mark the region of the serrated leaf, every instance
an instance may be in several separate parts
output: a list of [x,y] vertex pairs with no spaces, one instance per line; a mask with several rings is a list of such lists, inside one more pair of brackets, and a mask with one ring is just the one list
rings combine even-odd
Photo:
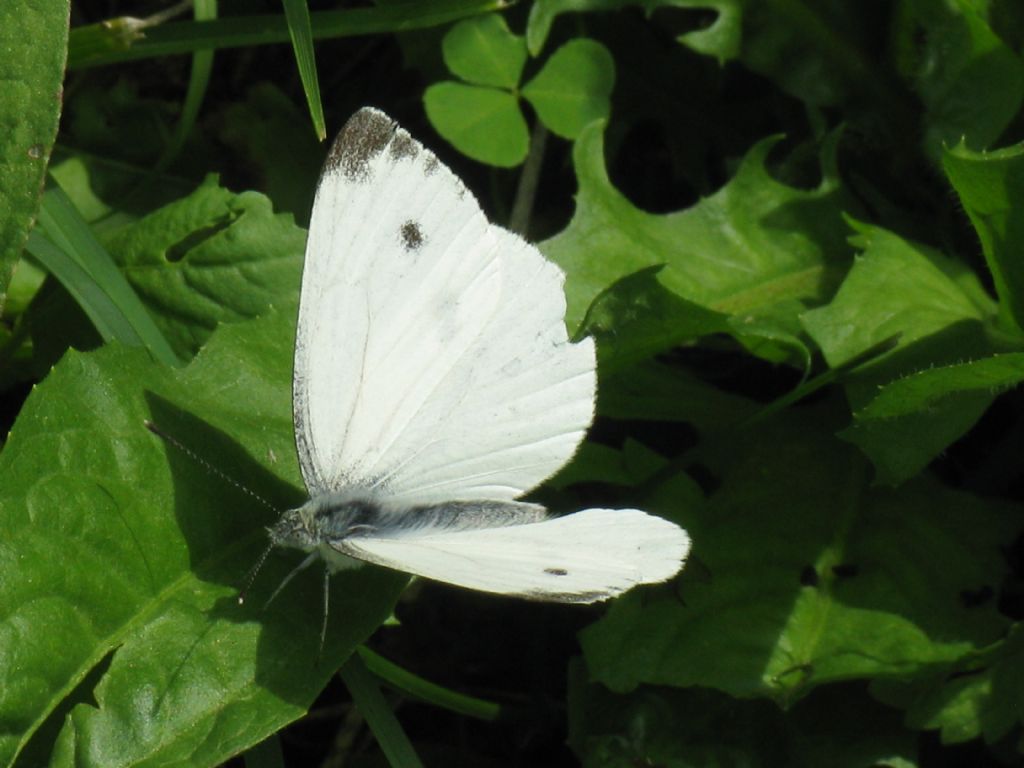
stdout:
[[610,111],[610,100],[615,78],[614,60],[606,47],[596,41],[585,39],[574,39],[562,46],[547,60],[539,73],[523,87],[522,94],[531,104],[546,127],[557,135],[572,140],[576,139],[587,125],[595,120],[608,118]]
[[905,346],[963,321],[981,322],[992,314],[994,306],[977,279],[967,267],[925,246],[912,243],[884,229],[850,220],[858,235],[852,241],[863,250],[832,301],[826,306],[808,311],[802,317],[803,325],[818,344],[830,366],[837,366],[898,333],[900,346]]
[[442,48],[445,63],[452,73],[468,83],[512,90],[517,87],[527,58],[525,38],[512,34],[503,16],[495,12],[463,20],[452,27],[443,39]]
[[265,526],[275,514],[146,430],[142,420],[150,418],[197,453],[281,508],[301,501],[289,414],[294,306],[255,321],[224,327],[186,369],[172,370],[150,362],[144,352],[111,346],[89,353],[69,352],[27,400],[0,458],[0,556],[6,564],[0,590],[5,612],[0,628],[0,667],[7,672],[0,693],[0,762],[7,763],[61,706],[70,708],[58,740],[32,744],[60,765],[216,765],[302,714],[338,665],[387,615],[405,577],[375,569],[362,569],[334,578],[329,636],[322,660],[316,664],[321,610],[321,573],[306,573],[265,611],[259,606],[302,554],[281,552],[270,559],[245,606],[237,605],[237,587],[266,544]]
[[758,430],[739,433],[703,450],[700,457],[715,489],[701,509],[677,503],[673,483],[666,483],[644,505],[678,518],[694,539],[693,553],[679,582],[670,589],[628,595],[611,605],[607,615],[581,633],[581,643],[592,677],[617,691],[628,691],[641,683],[711,687],[737,697],[766,697],[787,706],[824,683],[861,678],[905,678],[959,658],[1000,638],[1009,623],[991,604],[972,606],[961,601],[962,590],[998,585],[1007,572],[1002,550],[1020,526],[1015,509],[923,481],[906,485],[898,492],[870,488],[867,468],[854,451],[832,438],[822,414],[803,411],[800,416],[760,425]]
[[290,215],[274,214],[269,200],[256,192],[233,193],[221,187],[212,176],[188,196],[163,207],[145,217],[108,235],[104,242],[120,264],[132,286],[147,305],[159,327],[179,356],[190,358],[219,323],[254,317],[269,308],[297,297],[305,232],[294,225]]
[[967,432],[999,393],[1015,386],[1024,380],[1024,354],[1013,353],[922,370],[884,384],[874,398],[855,412],[853,425],[838,434],[859,447],[874,462],[878,483],[897,484],[915,476],[946,447]]
[[742,337],[744,324],[757,331],[757,317],[766,323],[781,302],[792,299],[791,313],[803,306],[802,301],[823,298],[835,278],[832,273],[845,262],[845,227],[840,216],[840,203],[829,171],[819,189],[805,192],[774,181],[763,165],[775,140],[762,141],[749,151],[732,180],[716,193],[687,210],[661,215],[648,213],[637,208],[612,186],[605,169],[602,125],[593,124],[583,131],[573,150],[579,187],[573,219],[563,232],[540,244],[541,250],[567,272],[567,326],[577,328],[587,308],[601,292],[618,279],[648,267],[665,264],[658,281],[668,290],[706,309],[731,315],[743,321],[732,325],[736,335]]
[[4,309],[8,285],[38,211],[46,168],[57,131],[62,102],[60,97],[67,51],[69,8],[69,0],[43,3],[11,0],[0,5],[0,82],[0,165],[3,170],[3,182],[0,186],[0,314]]
[[448,81],[429,86],[424,95],[424,104],[428,118],[439,134],[465,155],[481,162],[500,167],[515,167],[525,159],[529,144],[529,133],[515,96],[509,92]]
[[1024,143],[991,153],[975,153],[961,144],[943,153],[943,167],[978,235],[1000,302],[999,311],[1001,321],[1019,335],[1024,327],[1024,268],[1020,255],[1024,250]]

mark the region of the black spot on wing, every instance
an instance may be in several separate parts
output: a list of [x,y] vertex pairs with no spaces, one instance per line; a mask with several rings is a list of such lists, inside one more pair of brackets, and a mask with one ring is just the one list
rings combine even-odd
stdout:
[[[340,131],[332,146],[325,162],[324,173],[337,171],[342,173],[347,180],[355,182],[365,181],[369,176],[369,162],[384,150],[395,135],[397,127],[395,123],[383,113],[371,108],[363,108],[354,114]],[[406,133],[401,131],[406,140],[411,141]]]
[[564,569],[560,568],[554,568],[550,567],[544,569],[545,574],[548,574],[554,576],[564,576],[568,575],[568,571]]
[[406,251],[415,251],[420,249],[426,240],[418,222],[412,220],[408,220],[400,226],[399,232],[402,243]]

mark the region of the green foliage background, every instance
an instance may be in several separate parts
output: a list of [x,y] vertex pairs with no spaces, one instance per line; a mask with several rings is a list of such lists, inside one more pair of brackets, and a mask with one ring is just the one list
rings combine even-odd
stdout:
[[[12,1],[0,8],[0,311],[0,415],[0,762],[6,765],[305,765],[340,759],[352,765],[885,766],[1020,765],[1024,751],[1024,471],[1024,120],[1024,10],[1014,0],[673,0],[395,1],[341,10],[318,3],[195,3],[191,15],[164,19],[157,4]],[[320,577],[306,572],[269,608],[260,605],[297,559],[274,553],[243,606],[236,589],[263,549],[272,510],[144,429],[148,419],[279,509],[303,501],[290,420],[291,354],[305,227],[323,149],[316,139],[365,103],[384,108],[458,171],[494,220],[522,231],[565,270],[569,331],[598,339],[599,413],[588,441],[566,470],[532,495],[562,512],[588,504],[641,506],[687,527],[695,548],[680,578],[589,611],[491,600],[368,567],[333,578],[328,642],[319,657]]]

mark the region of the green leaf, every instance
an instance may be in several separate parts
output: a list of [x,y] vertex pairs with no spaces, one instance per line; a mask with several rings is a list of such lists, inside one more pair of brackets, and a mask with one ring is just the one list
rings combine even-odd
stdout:
[[453,26],[444,37],[442,47],[445,64],[452,73],[468,83],[512,90],[518,86],[527,55],[524,38],[511,33],[503,16],[496,12],[464,20]]
[[905,346],[963,321],[981,322],[993,314],[995,307],[975,276],[967,267],[925,246],[913,243],[881,228],[849,220],[858,234],[851,241],[863,250],[832,301],[826,306],[806,312],[802,318],[806,330],[819,345],[829,365],[836,366],[862,353],[885,339],[898,334],[900,346]]
[[[282,550],[267,561],[245,606],[237,605],[237,587],[259,556],[275,513],[144,429],[147,418],[228,475],[242,481],[278,509],[302,502],[290,417],[291,362],[296,308],[290,306],[252,322],[222,327],[186,369],[172,369],[150,362],[143,352],[111,345],[90,353],[69,352],[28,398],[0,458],[0,526],[5,530],[0,555],[7,564],[0,592],[6,615],[0,627],[0,667],[18,672],[0,690],[0,760],[6,765],[35,733],[41,737],[31,745],[60,765],[216,765],[302,715],[342,660],[387,616],[406,577],[369,567],[332,578],[331,620],[323,656],[317,664],[322,604],[322,571],[312,568],[287,587],[287,596],[262,609],[261,604],[303,555]],[[53,725],[62,729],[57,740],[42,737]]]
[[592,678],[617,691],[629,691],[641,683],[711,687],[737,697],[768,697],[786,707],[823,683],[862,678],[907,678],[955,660],[1000,638],[1009,624],[992,604],[968,606],[959,598],[963,590],[998,586],[1008,570],[1001,548],[1015,536],[1020,523],[1015,509],[920,480],[895,491],[870,488],[865,462],[830,435],[828,411],[801,409],[800,416],[760,424],[758,430],[727,434],[701,451],[700,459],[713,491],[699,508],[677,500],[677,480],[666,482],[643,506],[675,516],[693,536],[693,552],[680,581],[672,587],[630,594],[612,604],[606,616],[582,632],[581,643]]
[[562,46],[547,60],[539,73],[523,87],[522,94],[533,106],[542,122],[555,134],[574,141],[585,127],[594,120],[607,118],[610,114],[610,99],[615,77],[614,60],[606,47],[596,41],[585,39],[575,39]]
[[156,322],[179,356],[188,358],[195,353],[219,323],[257,316],[270,306],[297,297],[305,236],[288,215],[274,214],[269,200],[254,191],[236,194],[221,188],[211,176],[189,196],[163,207],[106,237],[106,244],[117,259],[128,280],[149,307]]
[[870,457],[876,468],[878,483],[895,484],[913,477],[943,450],[968,431],[1000,392],[1010,389],[1024,380],[1024,353],[1013,353],[921,370],[885,384],[867,404],[855,411],[853,425],[839,434],[856,445]]
[[[982,359],[993,353],[990,327],[996,308],[976,277],[964,264],[877,227],[851,221],[858,233],[852,240],[864,250],[831,303],[806,313],[802,321],[832,367],[841,365],[884,340],[897,337],[897,348],[863,367],[846,381],[846,393],[858,419],[842,436],[861,447],[875,462],[877,483],[896,484],[910,478],[975,424],[996,394],[981,387],[971,387],[958,393],[937,391],[938,401],[919,402],[917,411],[910,407],[896,418],[882,415],[889,406],[879,409],[877,419],[860,412],[891,382],[932,368],[958,365],[968,358]],[[955,389],[955,374],[945,382]],[[923,381],[935,384],[939,379],[927,377]],[[899,384],[894,392],[905,392]]]
[[480,162],[501,167],[513,167],[522,163],[526,156],[529,144],[529,132],[515,96],[510,92],[448,81],[431,85],[424,94],[424,104],[428,118],[438,133],[462,153]]
[[975,153],[962,144],[943,153],[943,167],[978,235],[1000,302],[1000,320],[1018,336],[1024,328],[1024,266],[1020,257],[1024,250],[1024,143],[995,152]]
[[1018,113],[1024,99],[1024,62],[993,31],[979,12],[979,4],[970,0],[936,3],[925,0],[910,0],[901,4],[895,19],[893,38],[897,66],[924,105],[924,146],[932,157],[939,158],[944,146],[963,142],[975,150],[991,146]]
[[965,660],[955,668],[934,676],[923,684],[915,686],[910,701],[906,702],[908,724],[915,728],[939,730],[944,743],[958,743],[981,737],[988,743],[995,743],[1024,721],[1024,632],[1018,623],[1008,637],[990,648]]
[[794,317],[804,301],[823,299],[835,278],[831,273],[845,263],[845,231],[831,170],[826,166],[826,178],[819,188],[808,192],[781,184],[769,175],[763,163],[775,140],[764,140],[751,149],[729,184],[688,210],[662,215],[648,213],[632,205],[610,182],[605,169],[602,126],[595,123],[583,131],[573,150],[579,188],[574,217],[565,231],[539,245],[542,251],[567,271],[567,326],[577,328],[588,306],[613,282],[645,268],[664,263],[658,282],[668,290],[701,307],[736,317],[735,333],[742,337],[744,325],[756,328],[757,318],[769,318],[780,303],[790,299],[789,314]]
[[67,48],[69,0],[41,3],[22,0],[9,0],[0,5],[0,81],[0,116],[0,166],[3,170],[3,180],[0,186],[0,315],[4,312],[8,285],[38,211],[47,164],[57,131],[62,102],[60,98]]

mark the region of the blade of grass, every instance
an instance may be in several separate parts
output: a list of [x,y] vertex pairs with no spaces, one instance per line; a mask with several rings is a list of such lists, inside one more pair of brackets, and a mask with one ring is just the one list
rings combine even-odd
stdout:
[[310,16],[306,0],[283,0],[287,24],[297,64],[317,138],[322,142],[326,136],[326,127],[322,107],[313,44]]
[[29,234],[26,250],[32,257],[61,283],[87,315],[104,341],[118,341],[130,346],[141,346],[141,341],[131,326],[102,289],[74,259],[44,236],[36,229]]
[[356,653],[351,655],[341,668],[339,673],[351,694],[355,705],[362,714],[391,766],[395,768],[422,768],[422,763],[408,739],[383,695],[373,676],[366,667],[360,655]]
[[[199,50],[240,47],[289,42],[290,34],[284,15],[253,15],[204,21],[173,22],[143,30],[131,19],[123,18],[72,29],[69,38],[68,70],[171,55],[192,53]],[[429,3],[413,2],[377,7],[311,13],[312,37],[321,39],[387,33],[438,26],[467,17],[508,7],[508,0],[438,0]]]
[[[179,154],[195,123],[208,87],[212,67],[214,51],[204,50],[193,53],[189,82],[180,117],[173,135],[155,167],[158,171],[166,168]],[[217,0],[194,0],[194,20],[203,21],[215,19],[217,15]]]
[[389,685],[414,698],[447,710],[486,721],[494,721],[499,717],[501,710],[500,705],[450,690],[411,673],[364,646],[358,646],[357,652],[365,664],[367,669]]
[[167,365],[177,366],[181,363],[110,255],[97,240],[68,197],[58,188],[51,188],[44,194],[40,211],[39,222],[45,234],[33,231],[28,244],[28,251],[65,286],[94,323],[104,340],[115,339],[127,345],[145,347],[154,358]]

